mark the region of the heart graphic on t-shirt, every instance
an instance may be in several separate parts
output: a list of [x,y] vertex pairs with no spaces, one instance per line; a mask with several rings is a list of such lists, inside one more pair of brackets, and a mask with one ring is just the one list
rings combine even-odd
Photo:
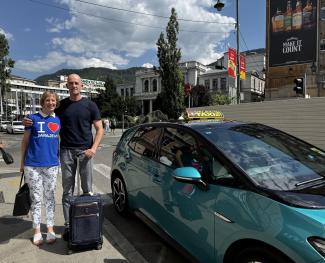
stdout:
[[54,134],[59,128],[59,124],[51,122],[48,123],[48,127]]

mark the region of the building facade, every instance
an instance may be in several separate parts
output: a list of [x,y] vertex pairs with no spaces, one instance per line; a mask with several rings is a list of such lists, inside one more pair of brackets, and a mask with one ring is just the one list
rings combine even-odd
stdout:
[[[40,102],[41,95],[46,91],[52,91],[57,93],[60,100],[69,96],[69,92],[66,86],[67,80],[67,76],[60,76],[58,80],[54,80],[49,82],[50,86],[37,85],[35,81],[20,77],[12,75],[10,79],[6,80],[9,86],[9,90],[4,94],[4,99],[2,100],[0,95],[1,102],[0,105],[0,115],[3,120],[19,119],[23,116],[39,111],[41,107]],[[83,88],[81,92],[83,97],[87,97],[91,98],[97,96],[98,92],[97,89],[105,89],[104,86],[105,82],[99,81],[95,81],[86,79],[82,79],[83,84]]]
[[[234,98],[236,97],[235,79],[228,76],[227,66],[228,62],[228,53],[225,53],[224,56],[208,66],[196,61],[189,61],[178,64],[184,76],[184,83],[192,86],[201,85],[206,87],[210,91],[212,95],[221,94]],[[141,103],[142,109],[142,114],[150,113],[156,109],[155,101],[158,95],[162,90],[161,79],[157,71],[153,68],[150,68],[137,71],[135,76],[136,78],[135,83],[130,83],[117,86],[117,93],[122,96],[133,96]],[[241,81],[241,102],[261,101],[264,97],[264,93],[265,77],[264,73],[265,69],[265,49],[258,49],[245,52],[241,52],[246,56],[246,79]],[[191,100],[190,98],[187,107],[191,107]]]

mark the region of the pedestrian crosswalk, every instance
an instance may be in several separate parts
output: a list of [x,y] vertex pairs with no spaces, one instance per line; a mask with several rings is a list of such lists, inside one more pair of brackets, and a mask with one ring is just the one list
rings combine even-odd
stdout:
[[94,164],[94,170],[98,172],[102,175],[108,179],[110,179],[110,177],[111,167],[108,166],[104,164]]

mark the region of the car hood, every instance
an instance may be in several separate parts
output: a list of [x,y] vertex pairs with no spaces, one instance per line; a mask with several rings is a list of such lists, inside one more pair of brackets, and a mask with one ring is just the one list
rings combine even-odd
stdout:
[[272,191],[272,195],[277,199],[282,202],[288,205],[297,207],[313,209],[325,209],[325,185],[315,188],[308,188],[299,190],[289,191]]

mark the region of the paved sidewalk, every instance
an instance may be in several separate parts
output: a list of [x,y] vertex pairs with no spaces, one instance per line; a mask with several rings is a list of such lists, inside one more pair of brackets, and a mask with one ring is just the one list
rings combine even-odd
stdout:
[[[53,262],[100,262],[109,263],[138,262],[147,262],[106,218],[103,224],[103,246],[101,250],[87,250],[73,253],[72,255],[68,255],[67,243],[60,237],[64,229],[64,224],[61,200],[62,191],[61,182],[61,174],[58,178],[56,196],[56,224],[55,229],[57,236],[57,242],[51,245],[45,244],[39,247],[32,245],[31,238],[33,233],[31,220],[31,216],[15,217],[11,216],[13,208],[14,198],[19,186],[20,176],[17,168],[13,168],[3,167],[1,162],[0,173],[0,192],[3,192],[4,200],[0,200],[0,262],[13,263],[45,262],[49,263]],[[109,195],[102,196],[105,204],[109,204],[111,201]],[[45,238],[46,225],[42,224],[41,229]],[[44,217],[42,222],[45,222]],[[44,214],[44,207],[42,213]]]

